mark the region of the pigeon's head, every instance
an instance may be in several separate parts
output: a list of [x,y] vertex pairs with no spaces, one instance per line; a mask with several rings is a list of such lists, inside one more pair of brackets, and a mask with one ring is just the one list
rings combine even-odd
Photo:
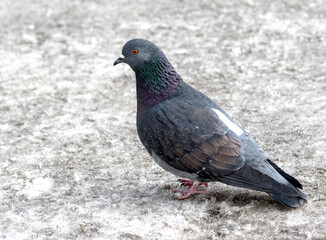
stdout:
[[149,41],[144,39],[132,39],[127,42],[124,46],[122,50],[122,55],[114,61],[113,65],[115,65],[121,63],[126,63],[135,71],[140,67],[144,65],[146,62],[150,61],[159,49],[156,45]]

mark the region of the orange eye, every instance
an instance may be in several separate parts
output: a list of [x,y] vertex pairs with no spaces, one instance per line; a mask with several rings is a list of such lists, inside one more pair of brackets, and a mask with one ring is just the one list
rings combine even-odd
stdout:
[[133,49],[132,53],[135,55],[139,52],[138,51],[137,49]]

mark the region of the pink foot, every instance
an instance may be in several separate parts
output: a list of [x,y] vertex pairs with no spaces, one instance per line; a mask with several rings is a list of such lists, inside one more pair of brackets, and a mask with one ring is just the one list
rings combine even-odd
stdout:
[[202,190],[197,190],[197,187],[201,185],[208,187],[208,183],[206,182],[195,183],[194,181],[185,179],[179,179],[178,182],[179,180],[182,184],[182,186],[187,186],[188,188],[188,190],[186,191],[182,191],[175,189],[172,191],[175,193],[179,193],[183,194],[179,197],[176,197],[180,200],[186,199],[192,195],[197,194],[208,194],[209,192]]

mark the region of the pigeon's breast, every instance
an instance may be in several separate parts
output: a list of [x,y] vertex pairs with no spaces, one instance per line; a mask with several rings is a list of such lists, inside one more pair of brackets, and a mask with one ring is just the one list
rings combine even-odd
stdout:
[[175,168],[171,165],[168,164],[164,161],[153,151],[152,150],[151,155],[152,157],[157,164],[165,170],[172,173],[173,174],[177,176],[182,178],[186,178],[194,181],[197,180],[198,175],[194,173],[190,173],[183,171],[181,171]]

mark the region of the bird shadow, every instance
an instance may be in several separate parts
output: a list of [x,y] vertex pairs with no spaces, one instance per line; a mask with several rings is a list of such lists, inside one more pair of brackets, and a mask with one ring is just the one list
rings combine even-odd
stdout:
[[215,198],[217,203],[227,202],[230,206],[239,207],[246,207],[251,206],[257,208],[267,209],[267,208],[271,210],[274,209],[274,210],[284,212],[293,210],[294,209],[283,206],[266,194],[261,192],[256,192],[248,190],[250,192],[247,192],[235,193],[231,191],[215,192],[211,193],[210,197],[208,196],[205,198]]
[[[293,210],[280,204],[265,193],[251,190],[243,189],[237,190],[241,193],[236,193],[231,190],[227,190],[215,191],[212,189],[209,194],[202,194],[200,195],[196,194],[188,198],[191,199],[201,199],[210,200],[218,203],[227,202],[232,206],[243,207],[250,205],[255,205],[255,207],[270,208],[272,205],[276,210],[281,211]],[[172,190],[171,186],[165,185],[165,189]]]

